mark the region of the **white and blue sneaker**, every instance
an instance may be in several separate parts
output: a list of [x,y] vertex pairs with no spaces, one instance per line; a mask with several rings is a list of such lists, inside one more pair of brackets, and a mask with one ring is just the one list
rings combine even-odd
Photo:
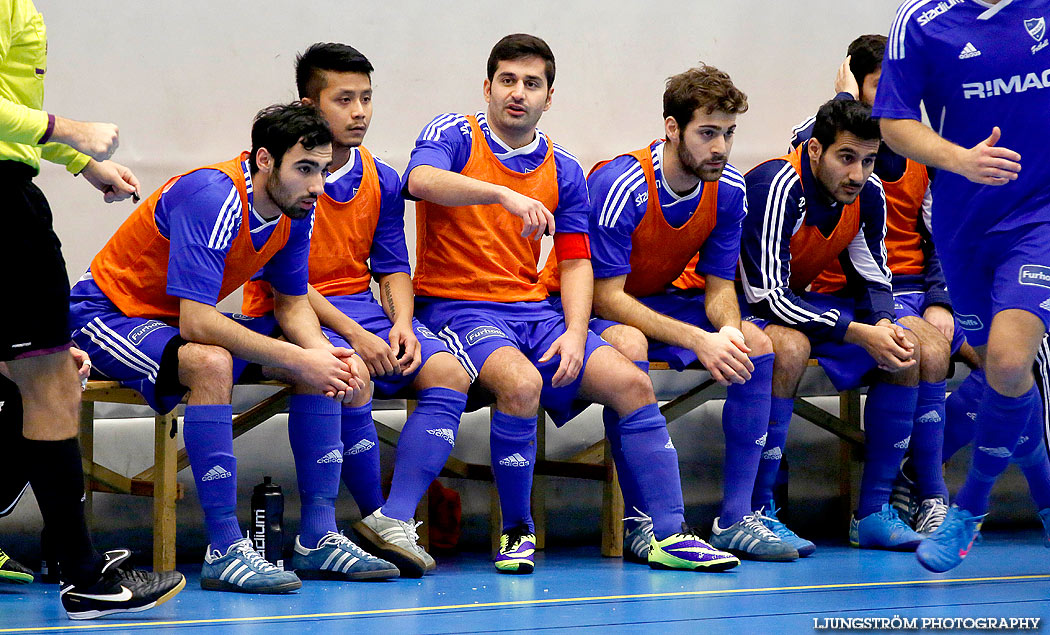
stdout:
[[888,503],[882,505],[880,511],[872,513],[858,520],[855,515],[851,520],[849,538],[851,546],[859,548],[872,549],[880,549],[896,551],[914,551],[924,538],[908,526],[895,509]]
[[317,547],[311,549],[303,546],[297,535],[290,567],[303,579],[347,580],[352,581],[386,579],[399,577],[399,569],[392,563],[369,554],[341,533],[329,532],[318,542]]
[[643,564],[648,564],[648,558],[653,535],[653,526],[652,519],[643,512],[635,508],[638,516],[625,517],[623,521],[625,530],[623,538],[623,558],[628,561]]
[[778,537],[754,514],[745,515],[740,521],[725,528],[719,526],[719,518],[714,519],[709,540],[710,546],[732,553],[740,558],[759,561],[788,562],[797,560],[799,555],[796,549]]
[[922,501],[915,516],[913,525],[916,532],[925,537],[933,533],[943,522],[949,509],[947,502],[939,496]]
[[202,569],[200,583],[202,589],[249,593],[274,594],[291,592],[301,588],[301,581],[294,573],[281,570],[263,558],[254,548],[250,540],[246,538],[233,543],[224,555],[218,550],[212,550],[209,544]]
[[920,564],[928,570],[939,573],[947,571],[959,565],[969,552],[978,534],[984,515],[977,516],[952,504],[941,526],[921,542],[916,551],[916,556]]
[[815,553],[816,547],[812,541],[802,538],[780,521],[777,515],[779,510],[771,499],[767,512],[765,506],[755,512],[755,516],[780,539],[796,549],[800,557],[806,557]]

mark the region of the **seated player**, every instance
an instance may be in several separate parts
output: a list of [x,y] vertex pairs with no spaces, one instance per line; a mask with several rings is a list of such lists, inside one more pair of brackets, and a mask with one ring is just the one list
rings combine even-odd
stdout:
[[[776,354],[773,376],[773,408],[766,447],[783,448],[795,393],[810,354],[818,359],[838,391],[863,384],[869,371],[881,370],[869,387],[865,410],[866,456],[858,508],[850,527],[850,544],[863,548],[914,550],[922,538],[905,524],[889,504],[891,485],[909,443],[917,398],[919,348],[916,337],[895,323],[890,277],[884,254],[886,204],[880,180],[872,174],[880,142],[879,131],[867,105],[854,101],[833,100],[824,104],[816,115],[812,138],[788,155],[759,164],[745,176],[750,213],[744,220],[741,259],[744,290],[755,314],[771,323],[765,328]],[[850,299],[806,291],[807,287],[837,258],[856,294]],[[781,453],[763,460],[762,470],[774,471]],[[769,500],[769,493],[762,491],[760,500]],[[771,479],[755,485],[772,486]]]
[[[945,382],[950,364],[949,360],[965,343],[962,330],[957,328],[940,263],[930,237],[932,198],[927,168],[921,164],[896,154],[887,145],[881,144],[873,172],[881,180],[887,203],[886,249],[888,266],[892,274],[895,313],[898,322],[909,329],[919,340],[921,351],[919,390],[908,454],[897,480],[906,483],[900,502],[909,524],[920,534],[930,534],[941,524],[948,510],[948,491],[944,481],[941,456],[944,432]],[[854,40],[835,80],[836,99],[858,100],[870,107],[874,102],[886,41],[884,35],[864,35]],[[811,285],[811,291],[846,296],[853,295],[839,264],[835,260]],[[791,143],[792,149],[812,138],[813,118],[796,127]]]
[[[322,194],[318,198],[310,249],[310,300],[328,338],[334,345],[351,348],[364,359],[380,397],[391,398],[410,388],[419,400],[401,432],[389,498],[384,502],[381,488],[378,439],[373,421],[369,386],[342,411],[343,479],[358,504],[364,519],[354,525],[363,545],[369,552],[395,563],[403,577],[419,577],[435,566],[434,560],[417,543],[417,525],[413,517],[416,506],[451,454],[471,379],[441,341],[413,317],[414,306],[404,228],[404,205],[398,173],[361,146],[372,115],[371,63],[358,50],[344,44],[317,43],[297,58],[296,73],[299,95],[303,102],[318,106],[333,132],[333,158]],[[261,278],[245,285],[243,313],[254,316],[267,314],[274,306],[269,284]],[[381,304],[376,301],[368,285],[373,276],[379,284]]]
[[[589,229],[595,278],[593,319],[589,327],[646,372],[650,359],[666,361],[679,370],[699,360],[718,382],[728,387],[722,422],[726,440],[723,499],[719,517],[713,521],[710,544],[747,559],[792,561],[813,549],[812,543],[793,543],[774,534],[751,509],[751,495],[768,424],[773,358],[771,343],[758,326],[742,321],[734,280],[740,245],[740,225],[747,211],[743,176],[727,163],[735,132],[737,115],[747,111],[747,98],[723,71],[702,65],[667,79],[663,100],[665,138],[596,166],[588,178],[591,211]],[[652,529],[636,492],[622,486],[626,511],[638,510],[641,522],[629,519],[625,531],[625,557],[646,562]],[[699,254],[694,269],[706,287],[683,291],[671,287],[692,257]],[[557,267],[551,258],[542,276],[550,291],[557,290]],[[606,424],[613,427],[619,417],[607,408]],[[622,447],[611,446],[618,465],[623,464]]]
[[[349,349],[334,347],[324,337],[307,298],[307,260],[314,205],[323,188],[325,171],[331,160],[331,134],[325,121],[313,106],[290,104],[261,110],[252,126],[252,152],[172,178],[143,202],[102,249],[71,293],[71,324],[76,344],[88,352],[100,374],[139,391],[157,412],[169,412],[189,390],[183,434],[210,541],[201,575],[203,589],[263,593],[287,592],[300,588],[300,578],[265,561],[244,536],[236,517],[236,463],[232,443],[232,386],[250,361],[273,369],[271,374],[293,382],[296,389],[289,407],[288,427],[302,501],[302,524],[296,543],[308,549],[296,551],[290,565],[304,577],[325,575],[347,579],[397,576],[397,568],[362,551],[336,530],[334,511],[342,453],[339,431],[340,399],[352,400],[368,374]],[[261,269],[275,291],[274,313],[263,317],[225,316],[214,307]],[[279,326],[288,342],[270,337]]]
[[[12,513],[29,486],[29,481],[25,464],[25,453],[22,449],[23,438],[22,433],[23,421],[22,398],[16,384],[7,377],[6,363],[0,362],[0,447],[4,447],[7,458],[5,479],[0,479],[0,519]],[[9,556],[0,548],[0,582],[19,584],[28,584],[34,580],[32,571]],[[85,353],[74,347],[69,349],[78,367],[81,379],[86,380],[90,372],[91,365]]]
[[[723,570],[739,564],[735,556],[709,547],[683,523],[684,509],[676,454],[647,375],[588,330],[593,282],[587,233],[588,200],[584,175],[578,161],[535,127],[543,112],[550,107],[555,73],[554,57],[546,43],[530,34],[504,36],[490,52],[483,92],[488,108],[474,115],[444,114],[431,121],[418,138],[403,180],[410,196],[421,200],[417,205],[417,265],[414,282],[420,319],[440,335],[482,387],[496,396],[490,438],[492,464],[502,512],[503,530],[495,567],[501,572],[526,573],[533,571],[534,527],[530,511],[530,495],[536,452],[537,411],[541,404],[559,426],[578,412],[577,399],[609,406],[619,415],[609,432],[624,454],[623,482],[637,491],[654,528],[647,561],[654,568]],[[536,270],[541,236],[554,233],[564,314],[551,302]]]

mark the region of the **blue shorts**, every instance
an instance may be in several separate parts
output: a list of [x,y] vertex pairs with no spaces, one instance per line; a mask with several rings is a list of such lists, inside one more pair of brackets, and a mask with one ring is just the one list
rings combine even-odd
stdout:
[[[924,299],[925,293],[921,291],[908,291],[894,294],[894,308],[898,320],[903,317],[912,316],[922,318],[922,304]],[[950,354],[954,355],[966,341],[966,337],[959,323],[958,319],[955,319],[953,337],[951,344]]]
[[434,329],[464,366],[473,381],[489,356],[496,350],[503,347],[511,347],[520,351],[535,365],[543,380],[540,402],[557,426],[563,425],[590,404],[576,399],[589,357],[597,348],[609,344],[592,332],[587,333],[583,365],[577,378],[569,385],[553,389],[551,382],[560,364],[560,356],[556,356],[544,363],[538,362],[554,341],[566,331],[564,315],[559,311],[560,305],[548,298],[542,301],[507,303],[449,300],[427,300],[417,303],[419,319]]
[[[177,327],[155,319],[127,317],[104,295],[91,280],[78,282],[71,292],[70,325],[73,330],[73,343],[88,353],[93,365],[93,371],[103,378],[118,381],[121,385],[138,391],[152,408],[159,413],[167,413],[180,403],[188,389],[179,383],[177,349],[168,346],[180,333]],[[225,314],[243,326],[257,333],[269,336],[278,331],[278,324],[272,314],[256,318],[235,314]],[[233,379],[235,383],[241,376],[250,362],[233,357]]]
[[[674,289],[663,293],[637,298],[641,303],[654,311],[711,332],[717,331],[707,317],[705,309],[705,294],[703,290],[693,289],[684,290]],[[683,370],[698,361],[694,352],[690,349],[650,339],[648,356],[650,361],[664,361],[674,370]],[[592,318],[590,328],[594,333],[602,334],[609,328],[620,323],[602,318]],[[748,306],[742,298],[738,298],[742,315],[748,312]]]
[[[992,319],[997,313],[1010,309],[1023,309],[1039,317],[1050,331],[1050,223],[1043,222],[1026,225],[1007,232],[990,231],[979,240],[963,243],[938,242],[937,246],[958,323],[965,332],[966,339],[975,347],[987,344],[988,332]],[[1050,210],[1043,210],[1044,218],[1050,218]]]
[[[359,294],[327,297],[329,301],[345,315],[357,322],[364,329],[388,342],[392,324],[382,307],[378,304],[370,291],[366,291]],[[443,341],[417,320],[413,318],[413,330],[420,344],[421,363],[413,373],[406,375],[392,375],[372,378],[376,395],[382,398],[394,398],[409,388],[422,368],[433,355],[441,352],[450,353]],[[323,327],[322,331],[334,345],[352,348],[342,336],[328,328]]]
[[[858,345],[838,340],[810,337],[812,359],[816,359],[838,391],[853,389],[866,383],[866,375],[878,366],[877,362],[865,349]],[[853,299],[806,291],[800,295],[802,300],[813,305],[820,314],[833,308],[838,310],[846,319],[853,320],[855,308]]]

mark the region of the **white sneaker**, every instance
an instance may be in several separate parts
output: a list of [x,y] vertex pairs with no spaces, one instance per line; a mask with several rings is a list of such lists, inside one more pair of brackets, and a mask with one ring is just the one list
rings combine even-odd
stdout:
[[387,517],[378,509],[352,526],[358,535],[360,544],[369,553],[394,563],[401,573],[401,577],[412,578],[422,577],[426,571],[433,570],[436,566],[434,559],[418,545],[417,528],[423,523],[417,523],[413,520],[403,521]]

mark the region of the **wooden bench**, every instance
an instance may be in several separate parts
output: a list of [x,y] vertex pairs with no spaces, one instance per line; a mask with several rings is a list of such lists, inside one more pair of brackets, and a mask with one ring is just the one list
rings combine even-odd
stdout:
[[[173,570],[175,565],[175,504],[185,493],[176,480],[177,473],[190,465],[184,448],[178,449],[175,428],[177,419],[174,411],[154,416],[154,461],[152,466],[133,476],[122,475],[94,462],[94,427],[95,403],[147,405],[141,395],[112,381],[90,381],[83,394],[80,433],[89,510],[92,491],[153,497],[153,566],[158,571]],[[565,460],[548,459],[546,455],[546,415],[539,412],[534,488],[532,494],[532,509],[536,527],[537,549],[545,546],[546,491],[541,480],[547,477],[565,477],[602,482],[601,531],[601,554],[612,557],[622,557],[624,505],[608,443],[604,438]],[[840,494],[845,498],[844,514],[848,515],[851,495],[851,482],[855,478],[863,435],[860,429],[860,390],[840,392],[840,416],[834,416],[800,397],[794,402],[796,414],[841,438]],[[286,409],[291,388],[277,382],[261,382],[278,390],[233,418],[233,437],[238,437]],[[660,407],[669,424],[715,396],[717,382],[708,378]],[[492,471],[488,464],[468,463],[450,456],[440,476],[492,482]],[[491,535],[494,549],[498,546],[501,523],[498,497],[493,485],[490,496]],[[376,420],[379,440],[396,447],[400,432]],[[416,520],[423,521],[420,543],[427,545],[428,502],[425,496],[417,510]],[[651,371],[670,370],[665,362],[652,362]],[[406,414],[415,407],[414,401],[408,401]]]

